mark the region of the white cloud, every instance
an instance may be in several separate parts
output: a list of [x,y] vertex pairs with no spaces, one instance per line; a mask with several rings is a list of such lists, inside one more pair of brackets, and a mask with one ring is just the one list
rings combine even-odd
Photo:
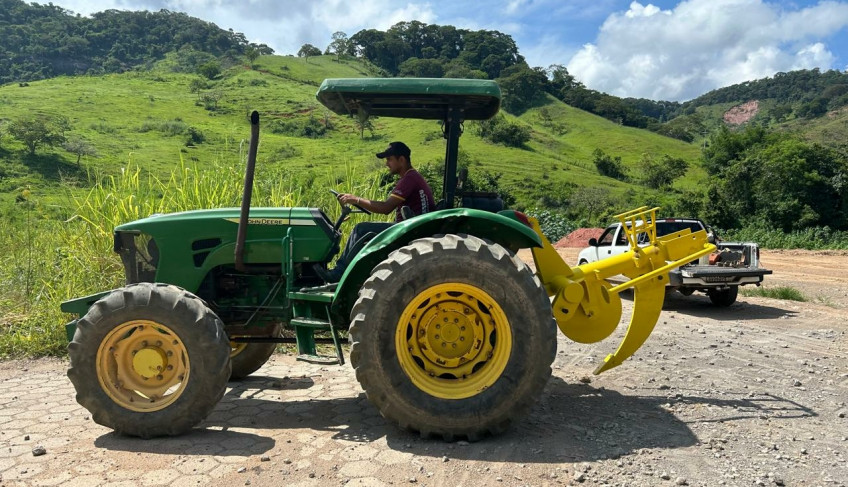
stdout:
[[594,43],[586,44],[568,62],[568,70],[590,88],[621,96],[643,97],[659,100],[683,100],[692,98],[712,89],[748,80],[770,76],[779,71],[817,67],[831,69],[836,59],[823,41],[828,37],[848,25],[848,4],[828,1],[800,10],[786,11],[773,4],[767,4],[760,0],[685,0],[670,10],[663,10],[651,4],[644,5],[636,1],[632,2],[628,10],[610,15],[603,24]]

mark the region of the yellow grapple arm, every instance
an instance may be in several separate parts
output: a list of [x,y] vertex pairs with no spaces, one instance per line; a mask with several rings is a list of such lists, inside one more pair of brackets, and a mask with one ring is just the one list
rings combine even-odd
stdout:
[[[706,231],[692,232],[688,229],[658,238],[656,234],[656,213],[659,208],[642,207],[616,216],[620,220],[631,249],[623,254],[573,268],[567,265],[542,233],[537,220],[531,219],[534,229],[542,239],[543,247],[532,249],[538,275],[552,299],[553,313],[560,329],[566,336],[579,343],[592,343],[600,341],[612,334],[621,319],[622,310],[619,292],[634,288],[634,308],[626,335],[614,353],[607,356],[593,373],[598,374],[619,365],[639,349],[652,332],[661,312],[669,271],[714,251],[716,246],[707,243]],[[622,274],[629,280],[614,287],[605,279]],[[641,233],[649,244],[640,247],[637,239]]]

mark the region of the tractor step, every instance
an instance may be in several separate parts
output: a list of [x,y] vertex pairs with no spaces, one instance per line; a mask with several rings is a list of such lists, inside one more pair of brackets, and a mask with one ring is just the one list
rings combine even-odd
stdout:
[[290,325],[296,327],[300,327],[309,328],[317,330],[331,330],[331,324],[329,321],[318,318],[304,317],[300,317],[298,318],[292,318],[290,321]]
[[289,293],[289,299],[296,301],[308,301],[326,303],[332,303],[335,293],[331,291],[321,291],[313,292],[303,290],[299,291],[294,291]]
[[296,360],[315,364],[326,365],[330,365],[343,364],[337,356],[311,355],[313,354],[301,354],[296,356]]

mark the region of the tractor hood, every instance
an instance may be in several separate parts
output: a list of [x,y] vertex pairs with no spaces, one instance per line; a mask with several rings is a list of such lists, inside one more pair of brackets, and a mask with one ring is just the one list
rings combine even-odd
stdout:
[[[239,222],[240,208],[224,208],[155,215],[115,227],[114,250],[121,255],[127,274],[127,283],[143,281],[172,283],[188,289],[197,289],[204,276],[215,267],[232,265]],[[326,260],[339,238],[326,215],[319,208],[252,208],[249,213],[245,258],[247,265],[281,266],[283,239],[290,235],[297,243],[290,250],[294,259],[299,262],[320,262]]]
[[[139,231],[154,235],[164,230],[178,230],[182,232],[210,230],[209,225],[219,229],[231,228],[234,232],[239,222],[240,208],[220,208],[222,209],[199,210],[165,214],[156,214],[149,217],[123,224],[115,228],[115,231]],[[261,226],[298,225],[315,225],[316,217],[322,216],[322,211],[312,208],[251,208],[249,215],[249,225]]]

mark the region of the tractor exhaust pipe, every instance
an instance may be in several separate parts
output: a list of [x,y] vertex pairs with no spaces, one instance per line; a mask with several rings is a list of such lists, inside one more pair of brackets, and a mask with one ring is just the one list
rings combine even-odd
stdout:
[[244,262],[244,249],[246,238],[247,227],[249,222],[249,210],[251,205],[252,191],[259,138],[259,115],[257,111],[253,111],[250,116],[251,128],[251,133],[244,184],[244,190],[241,205],[241,209],[236,243],[235,248],[235,266],[238,271],[243,272],[248,272]]

